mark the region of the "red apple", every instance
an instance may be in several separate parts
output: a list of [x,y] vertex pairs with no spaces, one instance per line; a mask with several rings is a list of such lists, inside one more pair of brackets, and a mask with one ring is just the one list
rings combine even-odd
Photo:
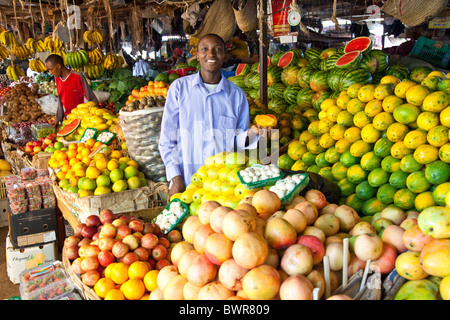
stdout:
[[121,262],[126,263],[124,264],[130,265],[134,262],[139,261],[139,257],[136,253],[132,252],[128,252],[122,259]]
[[56,142],[51,142],[53,143],[49,144],[49,147],[54,147],[55,143]]
[[141,239],[141,246],[149,250],[153,249],[158,243],[159,239],[158,238],[155,234],[151,233],[146,233]]
[[106,267],[110,264],[114,262],[115,262],[115,257],[111,251],[107,250],[102,250],[98,255],[98,260],[101,266]]
[[390,244],[383,242],[383,250],[380,257],[376,260],[371,262],[370,265],[370,269],[375,272],[378,272],[382,274],[388,274],[394,269],[397,256],[397,252],[395,248]]
[[115,226],[111,223],[107,223],[103,225],[100,232],[100,236],[106,238],[113,238],[116,236],[117,230],[116,226]]
[[68,237],[64,240],[64,246],[70,247],[71,246],[78,245],[78,244],[81,240],[78,236],[72,235]]
[[182,240],[182,236],[179,230],[174,229],[169,232],[167,236],[168,240],[172,243],[176,243],[181,241]]
[[78,258],[79,256],[79,252],[78,254],[79,248],[77,245],[71,245],[73,246],[64,247],[65,252],[68,259],[70,260],[74,260]]
[[52,143],[52,140],[47,138],[45,138],[43,142],[43,144],[48,145]]
[[313,258],[313,264],[315,265],[321,262],[322,261],[325,254],[325,248],[321,240],[314,236],[310,235],[300,235],[297,240],[297,244],[300,244],[305,246],[309,248],[311,251]]
[[113,246],[112,248],[112,252],[115,257],[117,258],[121,258],[125,256],[129,251],[129,249],[128,245],[119,241],[116,241]]
[[89,215],[85,220],[86,225],[92,227],[96,227],[100,226],[101,222],[99,216],[95,215]]
[[89,244],[92,242],[92,239],[88,238],[83,238],[78,244],[79,248],[80,247],[84,245]]
[[38,153],[42,151],[42,148],[39,146],[35,147],[34,146],[33,151],[34,153]]
[[149,257],[149,250],[143,247],[137,247],[133,252],[139,256],[139,260],[142,261],[147,261]]
[[97,232],[93,235],[92,239],[93,241],[97,241],[99,238],[100,234],[101,233]]
[[121,225],[117,227],[116,238],[117,240],[121,240],[125,238],[126,236],[131,234],[131,232],[130,228],[126,225]]
[[158,244],[163,245],[166,249],[169,248],[170,244],[170,242],[167,238],[163,237],[160,237],[158,241]]
[[82,257],[78,257],[72,262],[71,267],[73,272],[80,275],[84,273],[86,272],[81,268],[81,262],[85,259]]
[[129,226],[132,232],[143,232],[144,228],[144,222],[141,220],[136,219],[131,221],[130,222],[128,226]]
[[99,216],[101,223],[104,224],[106,220],[113,220],[115,219],[115,215],[112,210],[108,209],[104,209],[100,211]]
[[25,152],[28,153],[34,152],[33,151],[33,146],[27,145],[25,148]]
[[163,260],[167,258],[167,248],[160,244],[158,244],[152,249],[152,253],[151,254],[153,259],[157,261]]
[[153,224],[148,222],[145,222],[144,225],[144,229],[142,233],[145,235],[145,234],[150,233],[154,233],[152,232],[154,231]]
[[151,257],[149,257],[147,261],[151,267],[151,269],[155,269],[156,263],[156,261]]
[[130,250],[134,250],[139,247],[139,243],[138,239],[135,235],[131,234],[130,234],[126,236],[122,239],[122,242],[128,245]]
[[98,246],[101,251],[106,250],[111,251],[113,246],[116,241],[114,238],[108,237],[104,237],[99,239]]
[[138,241],[140,241],[143,236],[144,235],[140,232],[135,232],[132,234],[138,238]]
[[86,226],[83,227],[81,231],[81,236],[85,238],[92,238],[97,231],[97,228],[95,227],[91,227],[86,225]]
[[130,216],[122,215],[118,218],[124,220],[127,226],[131,221],[131,217]]
[[56,133],[52,133],[50,134],[45,138],[52,140],[54,140],[56,137]]
[[86,272],[90,270],[95,270],[98,268],[99,264],[97,257],[94,257],[90,256],[92,257],[87,257],[82,260],[81,263],[81,268]]
[[83,274],[82,273],[81,279],[83,283],[84,284],[90,287],[96,286],[95,285],[100,278],[100,273],[96,270],[89,270],[89,271]]
[[96,245],[89,244],[91,245],[87,245],[84,251],[85,258],[86,257],[97,257],[97,256],[100,251],[99,247]]
[[158,224],[154,223],[152,223],[153,227],[153,231],[152,233],[159,237],[161,234],[161,229]]
[[155,268],[156,270],[160,270],[166,266],[170,265],[171,263],[166,259],[162,259],[164,260],[161,260],[157,262],[156,261]]
[[127,226],[126,222],[122,219],[117,218],[113,220],[112,224],[117,227],[122,226]]
[[32,145],[35,147],[40,147],[42,144],[42,142],[38,140],[34,141],[33,141]]

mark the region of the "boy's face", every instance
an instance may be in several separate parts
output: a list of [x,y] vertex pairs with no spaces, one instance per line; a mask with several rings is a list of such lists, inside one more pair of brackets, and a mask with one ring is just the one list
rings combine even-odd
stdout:
[[221,72],[221,68],[223,64],[224,60],[226,56],[226,52],[222,41],[216,37],[212,36],[206,36],[198,43],[197,54],[197,58],[200,63],[202,71],[203,70],[214,73],[217,72]]

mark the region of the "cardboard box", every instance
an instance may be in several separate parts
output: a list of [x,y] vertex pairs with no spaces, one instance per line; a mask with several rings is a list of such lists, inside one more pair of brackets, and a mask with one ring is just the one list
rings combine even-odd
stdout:
[[9,227],[9,231],[12,245],[16,249],[44,244],[58,240],[57,239],[57,234],[58,226],[57,228],[56,210],[55,208],[41,209],[27,212],[20,214],[12,214],[8,205]]
[[8,226],[8,199],[6,198],[2,199],[0,199],[0,227],[3,227]]
[[55,241],[46,244],[19,249],[14,248],[11,242],[9,233],[6,239],[6,255],[7,273],[12,283],[16,284],[20,283],[20,275],[23,270],[32,268],[42,264],[52,262],[58,259],[57,245]]

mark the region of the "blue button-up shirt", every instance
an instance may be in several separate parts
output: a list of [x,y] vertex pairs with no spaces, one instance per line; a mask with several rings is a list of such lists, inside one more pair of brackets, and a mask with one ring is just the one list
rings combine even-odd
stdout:
[[[183,175],[186,186],[191,183],[191,176],[204,164],[207,157],[226,151],[230,152],[245,149],[245,142],[250,125],[248,101],[243,90],[238,87],[223,76],[217,87],[211,93],[206,89],[199,73],[179,78],[170,85],[166,100],[161,126],[161,133],[159,143],[159,150],[166,169],[167,181],[178,175]],[[246,149],[256,148],[257,139],[253,139]]]

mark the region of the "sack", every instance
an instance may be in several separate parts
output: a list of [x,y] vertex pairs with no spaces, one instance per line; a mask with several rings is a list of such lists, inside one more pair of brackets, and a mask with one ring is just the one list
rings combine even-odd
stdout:
[[94,90],[93,92],[94,94],[97,98],[99,102],[103,103],[107,102],[112,93],[105,91]]
[[382,11],[400,20],[401,22],[410,27],[419,25],[430,20],[434,17],[441,13],[448,4],[448,0],[442,0],[426,1],[426,6],[424,1],[410,0],[387,0],[385,4],[381,7],[381,11]]

